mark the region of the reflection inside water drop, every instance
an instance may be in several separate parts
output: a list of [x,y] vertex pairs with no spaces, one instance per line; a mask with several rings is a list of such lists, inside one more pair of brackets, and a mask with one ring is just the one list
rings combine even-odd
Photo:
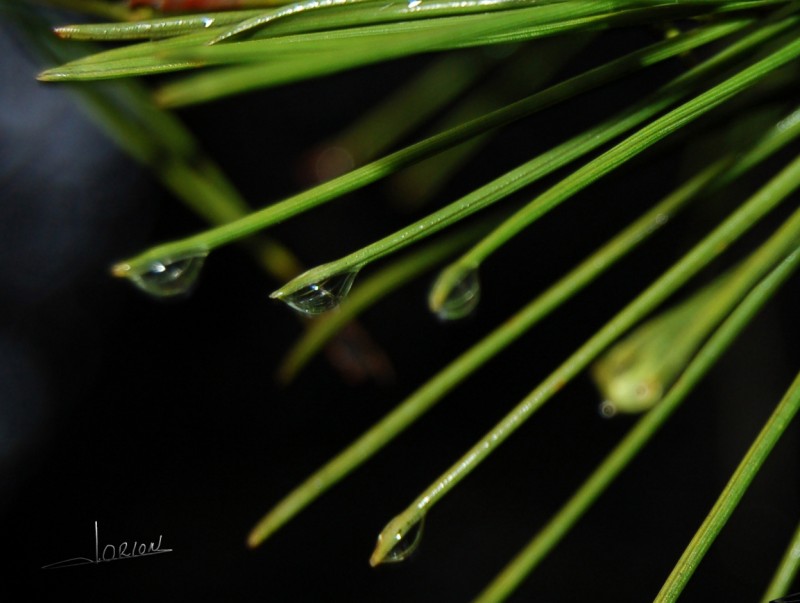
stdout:
[[598,409],[599,414],[604,418],[609,419],[615,417],[618,413],[618,408],[612,401],[608,400],[604,400],[599,404]]
[[313,316],[319,315],[335,308],[342,302],[349,292],[358,271],[351,271],[334,276],[303,288],[295,292],[280,298],[291,307],[304,315]]
[[468,315],[474,310],[478,303],[480,298],[480,283],[477,269],[471,269],[464,272],[460,279],[450,290],[439,308],[436,309],[437,316],[442,320],[455,320],[460,319]]
[[137,271],[131,269],[126,276],[141,290],[154,297],[163,298],[185,295],[191,292],[197,284],[198,278],[208,254],[208,250],[202,250],[185,253],[150,263],[145,269]]
[[396,534],[394,537],[396,541],[395,545],[391,548],[382,561],[384,563],[394,563],[403,561],[410,557],[418,548],[421,540],[424,524],[424,516],[421,520],[409,527],[405,533],[401,534]]

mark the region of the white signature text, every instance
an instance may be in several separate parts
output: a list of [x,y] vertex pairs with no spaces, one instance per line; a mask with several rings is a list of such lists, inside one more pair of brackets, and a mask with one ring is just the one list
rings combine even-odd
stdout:
[[107,544],[100,550],[98,527],[98,522],[94,521],[95,541],[94,558],[82,557],[76,557],[46,565],[41,569],[51,569],[115,561],[172,552],[172,549],[162,549],[162,535],[159,535],[157,543],[151,542],[142,542],[134,541],[131,546],[125,541],[116,546]]

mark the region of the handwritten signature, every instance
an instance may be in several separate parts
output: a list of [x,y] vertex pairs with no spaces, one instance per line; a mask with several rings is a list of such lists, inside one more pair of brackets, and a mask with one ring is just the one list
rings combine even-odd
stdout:
[[173,549],[162,549],[162,535],[160,535],[156,544],[152,542],[147,543],[134,541],[132,546],[128,547],[128,542],[123,542],[116,546],[108,544],[103,547],[101,555],[99,544],[98,522],[94,521],[95,541],[95,551],[94,558],[78,557],[64,560],[43,566],[42,569],[50,569],[89,564],[95,564],[154,555],[171,552]]

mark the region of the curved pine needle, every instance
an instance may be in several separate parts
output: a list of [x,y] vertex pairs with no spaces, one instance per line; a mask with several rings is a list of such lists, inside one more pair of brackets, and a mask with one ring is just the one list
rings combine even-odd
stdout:
[[[584,41],[590,42],[596,38],[593,33],[543,40],[520,47],[484,81],[458,101],[435,123],[429,127],[429,134],[448,129],[475,118],[494,107],[504,104],[545,84],[565,63],[565,57],[582,50]],[[387,190],[398,203],[406,207],[419,207],[438,197],[457,172],[493,138],[491,133],[476,138],[414,165],[393,176]],[[535,62],[537,68],[532,71],[530,66]],[[580,46],[576,48],[575,39],[580,40]]]
[[[643,318],[739,237],[800,186],[800,157],[797,157],[708,235],[680,260],[598,331],[521,401],[482,438],[416,498],[402,513],[391,520],[381,533],[370,560],[373,566],[383,562],[401,538],[424,518],[425,514],[566,384],[580,372],[622,333]],[[783,229],[771,241],[770,251],[792,243],[792,234]]]
[[452,389],[534,326],[556,308],[582,289],[660,228],[684,205],[698,196],[728,165],[728,161],[720,161],[688,181],[608,242],[543,293],[435,375],[356,441],[321,468],[279,502],[253,529],[248,539],[249,546],[257,546],[330,487],[373,455],[429,409]]
[[[534,9],[519,9],[496,14],[449,17],[362,27],[318,34],[298,35],[295,39],[279,38],[183,49],[163,60],[198,60],[210,65],[239,62],[252,64],[236,65],[188,77],[163,87],[156,94],[162,106],[176,107],[208,101],[261,88],[280,85],[426,52],[438,52],[460,48],[527,41],[553,35],[608,28],[613,26],[694,15],[694,10],[682,16],[679,10],[682,5],[666,4],[655,8],[620,13],[612,12],[551,23],[537,23],[534,13],[528,20],[521,18]],[[302,53],[313,53],[315,60],[310,62]]]
[[[382,20],[407,20],[415,18],[430,18],[444,15],[448,16],[477,13],[484,14],[495,11],[519,9],[536,5],[536,8],[549,4],[574,4],[563,0],[412,0],[386,0],[381,3],[380,10]],[[243,21],[219,35],[213,40],[212,44],[224,41],[255,29],[262,28],[281,18],[312,10],[314,11],[349,4],[364,3],[366,0],[305,0]],[[572,11],[565,11],[557,5],[553,20],[565,20],[574,17]]]
[[[43,75],[43,79],[90,79],[94,77],[121,77],[136,74],[148,74],[218,64],[258,61],[253,67],[221,70],[209,79],[187,79],[187,90],[200,81],[200,93],[191,102],[202,101],[258,86],[270,85],[350,68],[367,63],[360,56],[369,55],[375,38],[387,42],[377,60],[387,60],[420,51],[452,49],[479,44],[489,44],[528,39],[560,32],[610,26],[627,22],[638,23],[638,17],[643,16],[649,21],[659,17],[698,15],[708,16],[736,10],[747,10],[786,2],[754,1],[732,2],[728,0],[621,0],[606,2],[608,10],[602,8],[601,2],[574,2],[563,0],[557,9],[564,12],[553,22],[521,27],[516,24],[495,28],[489,25],[488,15],[482,15],[481,27],[488,26],[487,31],[477,27],[462,39],[457,28],[449,32],[446,19],[455,19],[457,4],[467,12],[474,10],[473,0],[456,3],[431,3],[437,13],[421,15],[422,9],[416,11],[423,19],[417,24],[409,23],[409,9],[427,5],[427,0],[415,0],[407,5],[397,4],[397,13],[386,21],[401,20],[397,27],[384,28],[380,38],[369,37],[377,30],[360,26],[374,22],[367,16],[375,3],[352,0],[319,0],[295,5],[296,9],[271,10],[269,19],[247,23],[243,11],[236,15],[231,14],[231,22],[238,27],[223,32],[218,21],[195,20],[192,25],[175,21],[173,34],[155,31],[155,36],[179,36],[174,44],[145,43],[116,54],[95,55]],[[722,526],[788,421],[800,407],[800,375],[753,446],[726,490],[684,556],[665,586],[665,600],[674,600]],[[165,134],[176,149],[169,161],[159,160],[153,162],[165,182],[170,182],[211,212],[231,212],[231,207],[208,205],[203,200],[210,194],[205,189],[206,184],[212,187],[211,198],[218,193],[224,197],[228,185],[221,173],[214,170],[213,166],[185,162],[184,151],[191,146],[173,129]],[[341,27],[335,24],[337,19],[319,19],[328,23],[323,29],[343,30],[322,37],[297,36],[292,40],[273,40],[258,46],[247,43],[228,43],[223,48],[204,49],[198,44],[199,40],[218,42],[247,31],[249,27],[262,28],[254,36],[276,37],[292,31],[308,32],[317,31],[311,23],[313,18],[302,24],[287,18],[302,8],[315,10],[321,6],[338,4],[347,5],[352,2],[369,9],[360,14],[356,10],[339,13]],[[153,160],[152,148],[147,146],[148,135],[131,131],[126,135],[145,162]],[[322,64],[322,72],[317,66],[307,67],[308,52],[320,50],[342,52],[336,58]],[[81,6],[91,11],[102,12],[111,5],[93,0],[51,0],[50,4]],[[387,546],[406,534],[407,525],[396,518],[387,529]],[[180,4],[186,0],[131,0],[130,6],[147,5],[169,8]],[[792,238],[782,244],[791,247],[800,244],[800,212],[796,212],[789,222],[793,224]],[[446,487],[439,488],[423,502],[429,506],[460,477],[451,472]],[[216,80],[224,84],[227,78],[228,88],[211,93],[203,92],[202,83]],[[778,181],[794,168],[794,162],[760,192],[774,184],[777,196],[785,194]],[[524,0],[497,0],[507,5],[503,9],[519,9]],[[118,131],[135,130],[136,126],[116,118]],[[576,9],[584,17],[570,18],[563,16]],[[201,171],[205,179],[191,179],[194,169]],[[758,219],[769,203],[765,202],[753,215]],[[540,405],[550,396],[546,391],[543,399],[531,401],[532,406]],[[496,433],[491,445],[501,442],[506,435]],[[795,169],[794,183],[784,185],[795,188],[800,177]],[[464,475],[474,466],[474,458],[470,458],[465,470]],[[262,62],[266,51],[273,55],[270,63]],[[372,560],[380,561],[380,541]],[[705,249],[706,260],[714,255],[710,249]],[[733,313],[737,312],[750,300],[749,296]],[[256,68],[269,73],[264,76],[257,75]],[[460,23],[469,26],[470,20],[459,18]],[[598,7],[599,12],[592,14],[590,5]],[[518,415],[514,422],[521,422],[526,416]],[[683,276],[679,275],[672,285],[673,289]],[[767,263],[761,262],[758,269],[766,269]],[[434,21],[428,17],[438,15],[443,17]],[[717,244],[727,245],[730,240],[724,239]],[[714,337],[727,326],[727,320]],[[121,1],[113,6],[122,10]],[[180,85],[166,91],[181,90]],[[138,36],[147,35],[140,28]],[[128,271],[130,266],[117,267]],[[792,257],[797,258],[800,252],[795,252]],[[134,12],[125,9],[129,16]]]
[[[644,127],[614,147],[570,174],[564,179],[519,210],[444,270],[433,286],[430,297],[431,310],[435,312],[439,310],[457,287],[465,274],[474,273],[489,256],[553,208],[598,179],[606,175],[671,133],[718,106],[737,93],[731,90],[730,97],[724,90],[730,86],[736,87],[740,75],[736,75],[675,109]],[[700,78],[719,65],[743,53],[751,52],[752,47],[797,25],[800,18],[793,16],[764,26],[727,48],[711,59],[665,87],[662,93],[675,95],[687,82]],[[638,109],[646,119],[651,115],[652,102],[645,101]],[[738,88],[739,92],[749,89],[750,83]],[[749,67],[741,71],[742,75],[753,68]]]
[[[745,38],[721,58],[715,57],[626,111],[580,134],[414,223],[343,257],[306,271],[271,294],[275,299],[290,299],[292,295],[336,275],[358,269],[371,262],[406,246],[484,208],[636,127],[684,97],[700,79],[731,57],[748,51],[776,32],[768,26]],[[608,151],[574,171],[517,212],[449,267],[437,279],[430,296],[431,309],[438,312],[467,274],[473,274],[480,264],[473,259],[475,254],[500,241],[505,241],[509,232],[517,232],[604,175],[615,169],[690,121],[713,109],[739,91],[747,89],[749,85],[737,75],[680,106],[637,131]],[[776,25],[778,33],[794,23]]]
[[158,246],[119,264],[118,274],[123,275],[147,268],[152,262],[201,247],[210,249],[230,243],[378,180],[406,166],[492,129],[506,125],[551,105],[637,70],[675,56],[689,49],[717,39],[742,27],[743,23],[710,27],[657,43],[577,76],[469,122],[414,144],[304,192],[260,210],[241,220],[184,239]]
[[798,374],[781,401],[777,406],[738,466],[734,473],[656,597],[653,603],[664,603],[676,601],[692,576],[708,550],[744,495],[753,479],[800,408],[800,374]]
[[659,403],[674,381],[678,378],[709,334],[729,308],[740,301],[738,294],[744,295],[748,291],[739,289],[732,291],[727,286],[731,275],[726,275],[692,294],[689,298],[649,319],[606,351],[591,367],[592,378],[603,396],[601,411],[603,415],[609,417],[619,413],[643,413]]
[[[211,224],[225,224],[247,215],[252,209],[215,163],[204,155],[194,137],[176,117],[154,106],[147,91],[136,82],[119,82],[123,87],[111,88],[78,87],[75,91],[91,110],[92,117],[99,122],[118,145],[135,159],[151,168],[160,181],[188,207]],[[262,236],[244,242],[262,267],[275,279],[283,280],[297,274],[303,268],[292,252],[276,240]]]
[[[213,12],[166,17],[131,22],[74,24],[55,27],[54,31],[60,38],[75,40],[106,41],[120,41],[149,40],[175,36],[205,30],[214,27],[222,27],[242,21],[259,14],[264,11],[252,10],[253,11]],[[218,32],[208,39],[212,39]]]
[[537,534],[492,581],[473,602],[475,603],[497,603],[513,592],[563,538],[649,441],[732,343],[742,330],[794,272],[800,263],[800,252],[795,252],[780,264],[749,293],[703,346],[662,401],[639,420],[623,439],[605,458],[571,497]]
[[[502,59],[482,52],[467,51],[446,54],[435,59],[417,74],[372,107],[344,130],[319,146],[312,158],[317,161],[327,151],[335,151],[346,159],[334,168],[322,168],[318,179],[323,180],[327,176],[337,176],[356,165],[363,165],[396,147],[398,142],[452,103],[500,63]],[[561,65],[561,54],[553,62]],[[533,83],[528,90],[539,88]],[[564,61],[570,53],[566,51],[564,55]]]
[[762,603],[769,603],[774,600],[787,594],[795,577],[800,569],[800,525],[799,523],[771,581],[761,599]]
[[286,354],[277,372],[279,380],[284,383],[291,381],[326,343],[354,318],[392,292],[433,267],[476,238],[479,233],[487,230],[483,224],[463,232],[454,233],[443,240],[432,243],[396,261],[365,280],[361,285],[352,291],[345,302],[341,304],[337,312],[329,313],[314,320],[304,334]]

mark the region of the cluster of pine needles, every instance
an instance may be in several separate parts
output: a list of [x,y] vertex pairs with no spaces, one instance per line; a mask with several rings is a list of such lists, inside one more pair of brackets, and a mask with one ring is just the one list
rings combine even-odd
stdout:
[[[800,260],[800,155],[781,165],[800,133],[800,107],[787,102],[800,70],[800,2],[769,0],[311,0],[289,3],[252,0],[153,0],[128,3],[98,0],[42,0],[38,7],[2,0],[0,11],[13,17],[52,65],[38,76],[47,83],[121,79],[119,87],[74,86],[120,147],[151,168],[166,187],[212,225],[209,230],[148,249],[115,265],[112,272],[157,297],[187,294],[197,280],[207,255],[224,244],[242,242],[270,276],[284,284],[271,295],[312,319],[278,372],[284,382],[293,379],[316,353],[360,313],[417,276],[439,266],[427,303],[442,320],[459,320],[480,303],[480,267],[513,238],[533,228],[536,221],[601,178],[676,135],[693,136],[693,123],[717,124],[717,142],[685,180],[514,315],[434,375],[379,422],[276,504],[254,527],[247,543],[257,547],[329,488],[367,460],[468,377],[662,228],[684,207],[735,192],[741,178],[763,165],[775,166],[761,184],[648,287],[609,320],[389,523],[378,538],[371,565],[403,560],[415,550],[427,512],[574,377],[589,370],[603,396],[602,414],[641,414],[637,422],[558,512],[475,600],[496,602],[508,596],[558,543],[664,423],[768,300],[791,278]],[[320,184],[254,211],[170,109],[420,54],[432,57],[419,74],[341,136]],[[402,171],[409,189],[431,196],[501,128],[651,67],[692,56],[673,80],[619,102],[619,111],[420,219],[349,254],[304,271],[290,249],[261,232],[269,227]],[[676,600],[800,406],[800,376],[787,389],[654,600]],[[563,78],[564,67],[594,41],[631,26],[661,31],[655,42]],[[788,593],[800,562],[800,527],[762,598],[767,602]],[[767,216],[778,225],[765,239],[731,261],[726,251]],[[42,28],[40,8],[82,13],[90,23]],[[397,143],[446,106],[449,114],[430,135],[404,147]],[[526,87],[505,86],[505,95],[484,93],[497,73],[512,82],[524,78]],[[523,189],[535,191],[529,201],[505,210],[501,202]],[[726,265],[715,279],[701,277],[713,263]],[[163,74],[153,87],[140,78]],[[360,280],[358,274],[379,260],[383,261]],[[479,211],[490,217],[462,222]]]

